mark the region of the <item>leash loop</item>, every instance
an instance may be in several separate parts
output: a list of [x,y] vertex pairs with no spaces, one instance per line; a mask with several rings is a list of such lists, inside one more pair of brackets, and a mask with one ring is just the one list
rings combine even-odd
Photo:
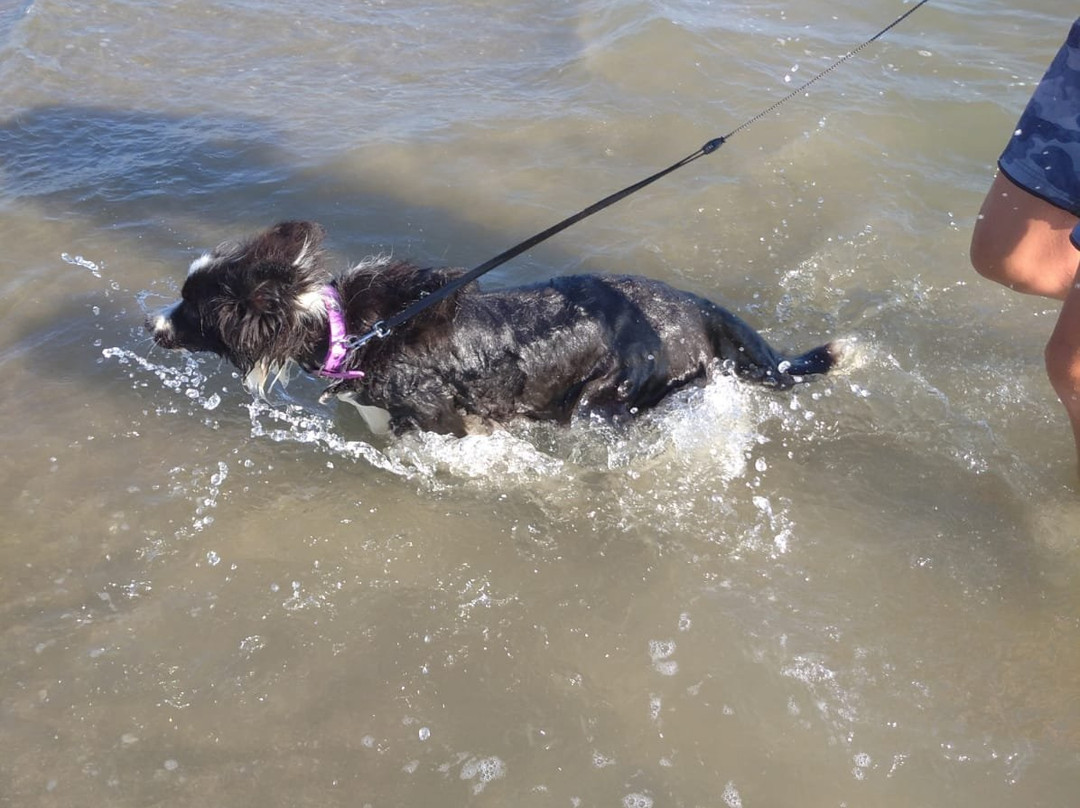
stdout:
[[725,143],[727,138],[725,135],[708,141],[701,149],[703,155],[707,155],[711,154],[721,147]]

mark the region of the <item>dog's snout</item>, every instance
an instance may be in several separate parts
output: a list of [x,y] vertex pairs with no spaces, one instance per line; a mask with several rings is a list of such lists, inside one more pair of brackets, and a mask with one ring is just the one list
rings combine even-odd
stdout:
[[175,335],[175,330],[169,315],[170,311],[166,310],[157,313],[148,315],[145,320],[144,327],[158,345],[167,348],[173,347]]

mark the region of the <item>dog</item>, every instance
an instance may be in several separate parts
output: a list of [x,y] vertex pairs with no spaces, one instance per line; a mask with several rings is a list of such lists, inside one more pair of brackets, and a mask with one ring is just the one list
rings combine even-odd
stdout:
[[226,242],[192,262],[178,303],[147,319],[146,326],[157,346],[210,352],[225,358],[245,374],[245,386],[261,395],[296,368],[333,380],[322,400],[337,397],[356,405],[377,431],[423,430],[460,436],[521,418],[566,423],[582,415],[621,423],[658,404],[673,391],[722,373],[782,390],[833,367],[840,354],[832,342],[791,358],[778,353],[744,320],[707,299],[645,277],[580,274],[509,289],[483,290],[470,283],[388,333],[357,348],[349,340],[462,275],[461,269],[421,268],[402,261],[365,262],[336,277],[324,267],[323,228],[311,222],[291,221],[278,224],[242,242]]

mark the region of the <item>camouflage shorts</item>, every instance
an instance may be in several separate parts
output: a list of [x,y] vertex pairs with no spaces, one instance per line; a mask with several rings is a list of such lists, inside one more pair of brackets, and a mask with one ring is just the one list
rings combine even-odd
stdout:
[[1016,130],[999,161],[1000,170],[1013,182],[1060,208],[1080,216],[1080,18],[1073,25],[1065,41],[1032,96],[1017,125]]

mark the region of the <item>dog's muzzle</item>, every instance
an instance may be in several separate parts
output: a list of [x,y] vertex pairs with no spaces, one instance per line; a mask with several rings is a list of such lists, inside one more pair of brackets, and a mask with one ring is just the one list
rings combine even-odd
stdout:
[[171,315],[175,308],[174,306],[147,317],[144,325],[145,329],[149,332],[155,343],[162,347],[169,348],[176,347],[175,342],[176,335],[175,328],[171,319]]

